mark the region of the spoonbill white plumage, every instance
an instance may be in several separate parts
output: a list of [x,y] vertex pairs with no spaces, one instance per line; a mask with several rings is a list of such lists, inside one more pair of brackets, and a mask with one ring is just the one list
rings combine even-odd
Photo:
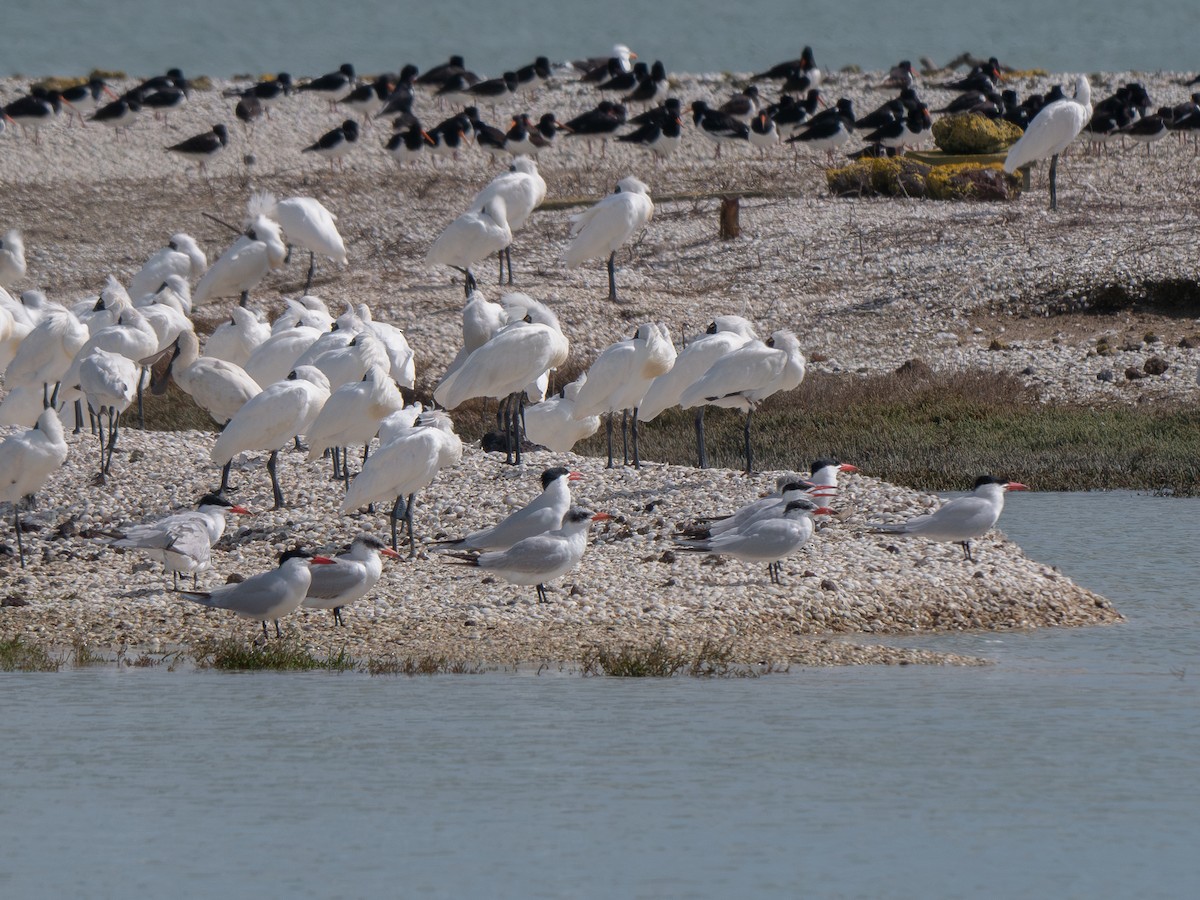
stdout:
[[201,278],[207,267],[206,256],[193,238],[182,232],[171,236],[166,246],[156,251],[129,281],[128,292],[135,300],[145,295],[157,292],[169,275],[177,275],[189,282]]
[[456,554],[461,563],[483,569],[511,583],[521,585],[536,585],[538,602],[548,602],[544,583],[564,575],[578,565],[586,551],[588,529],[593,522],[612,518],[608,513],[594,513],[580,507],[573,507],[564,516],[561,527],[553,531],[524,538],[505,550],[487,552],[476,555]]
[[14,524],[21,568],[25,568],[25,562],[19,515],[19,505],[23,498],[39,491],[52,474],[60,468],[68,454],[63,427],[54,407],[47,407],[38,418],[36,424],[30,429],[9,435],[0,444],[0,501],[10,501],[13,506]]
[[173,588],[178,589],[178,575],[191,573],[196,585],[198,573],[207,569],[210,564],[212,546],[221,538],[226,528],[226,513],[245,515],[250,513],[245,507],[235,505],[218,494],[209,493],[201,497],[195,509],[181,511],[158,520],[134,525],[124,530],[122,535],[112,546],[146,551],[153,558],[163,563],[164,571],[173,574]]
[[269,638],[266,620],[274,620],[277,637],[282,637],[278,619],[296,610],[303,602],[311,583],[310,565],[334,565],[333,560],[297,549],[279,555],[279,568],[252,576],[241,582],[221,586],[210,592],[180,592],[186,599],[213,608],[226,609],[242,617],[261,621],[264,638]]
[[240,295],[240,305],[246,305],[249,291],[255,288],[269,272],[283,268],[287,253],[279,225],[266,217],[260,216],[251,222],[246,232],[238,237],[201,277],[192,293],[192,303],[198,306],[215,299]]
[[493,526],[473,532],[460,539],[438,542],[439,548],[489,551],[507,549],[525,538],[556,530],[562,526],[563,518],[571,506],[570,481],[582,480],[582,475],[560,466],[544,470],[541,476],[542,492],[532,501]]
[[313,326],[297,325],[274,334],[255,349],[244,367],[246,372],[264,388],[283,379],[293,370],[304,353],[324,333]]
[[912,518],[906,522],[897,524],[872,523],[869,527],[880,533],[915,535],[934,541],[961,543],[966,561],[973,561],[969,541],[983,536],[994,527],[1003,509],[1005,491],[1029,490],[1026,485],[989,475],[982,475],[977,478],[971,494],[950,500],[933,512]]
[[254,450],[270,451],[266,466],[271,479],[275,509],[283,508],[284,498],[278,482],[276,468],[279,449],[309,429],[329,396],[328,382],[323,373],[311,366],[302,366],[293,371],[287,378],[270,385],[245,403],[231,419],[218,437],[211,452],[211,459],[216,465],[225,466],[240,452]]
[[[509,170],[497,176],[474,197],[469,206],[473,208],[483,205],[495,195],[504,198],[506,219],[511,232],[516,232],[523,226],[533,211],[543,203],[548,188],[538,169],[535,159],[522,156],[513,160]],[[503,283],[505,262],[508,267],[508,284],[513,284],[510,245],[506,245],[500,252],[500,283]]]
[[11,389],[23,385],[34,389],[41,387],[43,394],[43,407],[49,404],[49,385],[60,383],[78,352],[89,339],[88,329],[75,315],[64,309],[51,308],[25,337],[5,372],[5,383]]
[[410,557],[415,557],[415,537],[412,529],[416,494],[431,483],[441,469],[459,463],[462,455],[462,442],[455,433],[449,416],[439,410],[422,414],[413,427],[401,430],[369,457],[358,476],[354,478],[341,505],[341,512],[347,513],[378,500],[394,500],[391,516],[392,549],[397,548],[397,522],[403,513],[409,532]]
[[607,412],[608,468],[613,467],[612,444],[613,414],[622,411],[622,436],[624,444],[626,414],[632,410],[633,465],[640,468],[638,437],[638,408],[652,381],[671,369],[677,355],[666,328],[658,323],[640,324],[632,337],[611,345],[602,352],[588,369],[587,378],[576,396],[574,416],[582,418]]
[[331,389],[335,389],[347,383],[361,380],[368,369],[373,366],[389,368],[389,359],[381,341],[376,338],[373,332],[361,331],[353,336],[346,346],[339,348],[332,348],[315,357],[310,363],[324,372],[330,384]]
[[510,462],[520,460],[519,434],[514,434],[514,428],[519,426],[519,409],[525,389],[547,371],[562,365],[568,357],[569,343],[556,324],[532,321],[533,315],[527,311],[524,317],[500,329],[491,339],[471,353],[457,369],[447,375],[435,390],[434,397],[444,408],[453,409],[467,400],[477,397],[491,397],[506,401],[514,395],[522,395],[510,404],[506,429],[508,453],[507,458]]
[[760,519],[740,529],[731,530],[707,539],[677,542],[677,546],[686,551],[729,556],[746,562],[767,562],[771,583],[780,584],[780,565],[783,558],[797,551],[809,541],[813,533],[812,515],[830,514],[832,510],[806,499],[796,499],[787,503],[780,514],[773,517]]
[[[741,316],[725,315],[716,317],[703,334],[691,339],[679,353],[671,369],[654,380],[644,396],[639,411],[641,422],[651,421],[668,408],[678,405],[683,392],[693,383],[705,374],[720,357],[741,347],[757,336],[750,322]],[[704,436],[704,405],[697,407],[694,421],[697,439],[698,467],[707,468],[707,460]]]
[[[78,366],[78,382],[72,386],[82,392],[90,409],[97,416],[100,445],[100,482],[104,481],[111,468],[112,457],[119,434],[119,417],[129,406],[137,394],[141,371],[133,360],[119,353],[111,352],[96,345],[83,355]],[[107,412],[109,437],[105,443],[103,417]]]
[[477,208],[473,207],[450,223],[436,239],[426,255],[426,265],[447,265],[464,273],[464,291],[467,296],[476,286],[476,281],[470,270],[470,266],[487,257],[506,248],[511,243],[512,235],[508,222],[506,201],[503,196],[497,195],[491,197]]
[[328,609],[332,611],[335,626],[344,625],[341,615],[341,609],[366,595],[380,579],[383,567],[380,555],[397,558],[398,554],[373,535],[359,535],[352,542],[347,551],[333,558],[334,565],[319,567],[311,570],[311,582],[302,604],[303,608]]
[[389,323],[374,320],[369,307],[365,304],[361,304],[356,308],[364,329],[372,334],[381,342],[388,359],[390,376],[400,388],[412,389],[415,385],[415,356],[402,329]]
[[[345,383],[334,390],[307,432],[309,447],[309,461],[313,461],[330,448],[334,453],[334,477],[342,477],[348,485],[350,475],[345,456],[345,449],[351,445],[364,445],[364,461],[368,455],[367,448],[379,429],[380,422],[391,414],[402,409],[404,404],[400,391],[385,369],[379,366],[371,366],[360,381]],[[340,449],[343,457],[339,470],[338,455]]]
[[5,288],[11,287],[15,283],[25,277],[27,269],[23,239],[19,231],[15,229],[9,229],[0,240],[0,287]]
[[180,333],[175,340],[170,363],[161,380],[154,385],[155,393],[160,392],[168,376],[220,425],[225,424],[251,399],[261,393],[262,388],[240,366],[218,358],[200,355],[198,337],[190,328]]
[[805,374],[805,360],[794,332],[779,329],[765,342],[753,340],[719,358],[702,377],[687,388],[680,397],[680,406],[686,409],[706,404],[740,409],[745,412],[744,441],[748,475],[753,472],[753,458],[750,437],[751,414],[761,401],[778,392],[792,390],[800,384]]
[[576,381],[564,386],[559,395],[527,407],[524,411],[524,426],[527,439],[552,451],[562,453],[570,451],[577,442],[595,433],[601,425],[599,416],[575,418],[575,400],[586,379],[585,372]]
[[339,265],[347,265],[347,256],[344,242],[336,226],[336,217],[319,201],[311,197],[295,197],[279,200],[270,192],[254,192],[248,204],[248,215],[252,220],[260,215],[268,217],[279,224],[288,243],[310,252],[310,264],[304,289],[305,294],[310,289],[315,270],[315,257],[318,253]]
[[1074,99],[1065,98],[1051,102],[1042,108],[1029,124],[1021,138],[1009,149],[1004,165],[1005,172],[1011,173],[1033,161],[1051,157],[1049,176],[1050,209],[1056,209],[1056,177],[1058,157],[1083,129],[1090,119],[1092,114],[1090,83],[1085,75],[1079,75],[1076,80]]
[[205,355],[214,358],[222,359],[241,367],[245,367],[255,349],[271,336],[271,326],[261,319],[259,312],[240,306],[234,306],[231,311],[231,318],[217,327],[205,342]]
[[648,185],[630,176],[619,180],[615,191],[584,212],[571,217],[574,240],[565,251],[564,258],[568,268],[575,268],[590,259],[608,254],[609,300],[618,301],[614,271],[616,251],[649,223],[653,215],[654,206],[648,193]]

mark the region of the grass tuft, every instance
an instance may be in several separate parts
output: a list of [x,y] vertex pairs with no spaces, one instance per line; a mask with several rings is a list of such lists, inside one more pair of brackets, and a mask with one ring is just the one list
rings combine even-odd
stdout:
[[226,671],[303,671],[322,670],[340,672],[351,671],[358,668],[357,662],[344,648],[323,658],[316,656],[302,646],[291,641],[270,641],[260,645],[236,638],[202,641],[191,652],[198,668],[209,668]]
[[593,648],[585,652],[580,661],[581,674],[589,677],[603,674],[612,677],[667,678],[679,675],[700,678],[724,678],[755,677],[775,670],[770,665],[760,669],[734,663],[732,649],[707,641],[694,653],[669,650],[664,641],[660,640],[648,647]]
[[0,639],[0,671],[41,672],[57,671],[61,665],[61,661],[53,657],[43,645],[30,643],[19,635],[6,639]]
[[450,659],[443,656],[426,655],[418,657],[370,657],[364,667],[366,672],[372,676],[391,675],[405,675],[410,676],[448,674],[480,674],[487,670],[482,664]]

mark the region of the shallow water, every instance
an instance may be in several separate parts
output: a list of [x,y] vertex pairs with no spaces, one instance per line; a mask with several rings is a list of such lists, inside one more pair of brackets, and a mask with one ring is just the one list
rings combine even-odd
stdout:
[[426,69],[458,51],[479,71],[494,76],[504,67],[523,65],[542,53],[557,61],[606,53],[615,41],[626,42],[646,60],[661,58],[673,72],[747,71],[799,56],[802,44],[813,45],[818,64],[831,71],[852,63],[874,70],[926,55],[943,64],[965,51],[996,55],[1007,64],[1061,71],[1187,70],[1200,64],[1195,48],[1195,5],[1187,0],[1151,0],[1134,8],[1115,0],[1078,4],[1012,0],[987,12],[932,0],[901,3],[866,0],[800,7],[782,0],[661,0],[653,5],[626,0],[564,4],[551,0],[528,0],[506,7],[487,0],[459,0],[403,5],[377,0],[334,5],[316,0],[212,0],[197,4],[120,0],[41,0],[34,11],[5,17],[3,71],[29,75],[84,74],[93,67],[122,69],[137,75],[158,73],[171,66],[216,76],[286,70],[294,74],[317,75],[350,60],[363,72],[393,70],[410,61]]
[[744,681],[624,681],[554,673],[406,678],[84,669],[49,675],[0,674],[5,763],[0,768],[0,896],[126,895],[142,891],[208,895],[593,897],[598,896],[928,896],[1179,897],[1191,892],[1200,827],[1200,636],[1193,537],[1200,528],[1200,502],[1120,494],[1011,496],[1002,523],[1029,552],[1111,597],[1130,621],[1110,628],[997,635],[955,635],[897,641],[989,656],[998,664],[979,669],[909,667],[808,670]]

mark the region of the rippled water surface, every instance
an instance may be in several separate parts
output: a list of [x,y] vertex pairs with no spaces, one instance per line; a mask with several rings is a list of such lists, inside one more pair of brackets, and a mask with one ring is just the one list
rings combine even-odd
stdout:
[[442,0],[436,3],[400,3],[378,0],[333,4],[321,0],[210,0],[200,3],[166,3],[143,0],[46,0],[4,18],[1,68],[30,75],[83,74],[96,65],[145,75],[178,65],[187,72],[220,75],[288,70],[295,74],[319,74],[350,60],[365,72],[397,69],[406,61],[427,68],[456,51],[490,76],[544,54],[557,61],[605,53],[615,41],[624,41],[646,59],[662,58],[670,70],[691,72],[744,71],[798,57],[802,45],[811,44],[822,67],[833,70],[852,63],[876,69],[926,55],[943,64],[964,51],[996,55],[1012,65],[1061,71],[1186,70],[1200,66],[1193,0],[1148,0],[1133,7],[1118,0],[1094,0],[1086,4],[1014,0],[986,9],[929,0],[847,0],[834,4],[797,4],[776,0],[659,0],[655,3],[614,0],[605,3],[528,0],[506,5],[487,0]]
[[627,681],[530,672],[429,678],[211,673],[97,668],[46,675],[1,674],[0,893],[4,897],[155,895],[614,897],[618,896],[1055,897],[1180,897],[1192,894],[1200,829],[1200,621],[1194,536],[1200,532],[1200,503],[1138,496],[1022,494],[1009,498],[1004,527],[1031,552],[1112,598],[1130,621],[1113,628],[909,639],[904,642],[989,656],[998,664],[981,669],[901,668],[804,670],[744,681]]

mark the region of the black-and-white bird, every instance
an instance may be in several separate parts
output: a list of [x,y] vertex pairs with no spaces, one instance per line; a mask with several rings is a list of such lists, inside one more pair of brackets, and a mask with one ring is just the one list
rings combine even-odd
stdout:
[[415,163],[433,143],[433,139],[418,123],[411,126],[406,130],[394,132],[384,146],[387,151],[399,165]]
[[359,126],[355,120],[345,120],[342,125],[325,133],[314,143],[304,148],[302,152],[312,152],[328,160],[332,171],[335,165],[344,166],[343,159],[356,143],[359,136]]
[[296,90],[303,92],[312,93],[327,100],[331,109],[335,108],[336,102],[344,98],[356,84],[356,74],[353,65],[345,62],[335,71],[328,73],[299,86]]
[[228,133],[225,125],[218,123],[209,130],[166,148],[168,152],[178,153],[197,162],[201,174],[205,174],[207,162],[224,150],[228,142]]
[[716,144],[715,158],[719,158],[722,144],[739,141],[749,141],[749,129],[745,124],[726,114],[709,107],[705,101],[697,100],[692,103],[693,123],[703,134]]
[[820,77],[813,58],[813,52],[811,47],[805,45],[800,58],[779,63],[767,70],[753,76],[751,80],[770,80],[789,79],[796,71],[813,73],[814,71],[818,73],[816,78],[811,86],[816,87]]
[[656,162],[666,159],[678,148],[682,139],[682,120],[679,114],[660,123],[656,121],[648,122],[632,132],[618,137],[617,141],[635,145],[651,151]]
[[594,140],[600,140],[602,145],[602,155],[606,154],[607,143],[621,126],[625,124],[627,111],[623,104],[615,104],[609,101],[602,101],[597,107],[571,119],[564,125],[564,130],[568,135],[582,138],[586,140],[590,149]]

